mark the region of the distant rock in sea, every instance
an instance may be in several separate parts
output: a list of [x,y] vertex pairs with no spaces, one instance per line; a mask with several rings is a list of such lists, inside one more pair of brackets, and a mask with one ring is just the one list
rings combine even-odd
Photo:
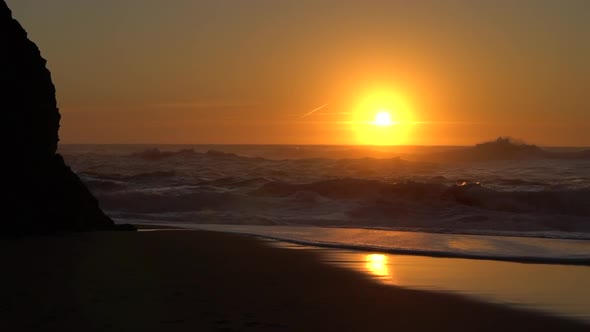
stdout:
[[539,147],[535,145],[530,145],[508,137],[500,137],[495,140],[478,144],[472,147],[463,148],[421,155],[417,160],[452,162],[507,160],[528,160],[551,159],[590,159],[590,150],[567,152],[551,151]]
[[472,150],[473,156],[477,159],[522,159],[542,157],[544,153],[542,149],[534,145],[529,145],[515,140],[509,137],[499,137],[494,141],[477,144]]
[[116,228],[112,220],[102,212],[96,200],[74,172],[67,166],[57,150],[60,115],[57,105],[54,86],[49,72],[37,46],[27,38],[27,33],[14,18],[4,0],[0,0],[0,103],[2,123],[3,162],[2,160],[3,194],[2,224],[0,228],[0,234],[19,234],[42,233],[67,230],[83,231],[90,230],[107,230]]

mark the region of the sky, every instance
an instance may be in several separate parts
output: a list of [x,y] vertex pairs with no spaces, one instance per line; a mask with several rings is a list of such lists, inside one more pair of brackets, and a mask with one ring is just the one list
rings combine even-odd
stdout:
[[[223,0],[5,0],[42,52],[52,73],[62,117],[61,142],[68,143],[371,144],[438,145],[470,145],[509,135],[530,143],[549,146],[590,146],[590,1],[525,0],[513,1],[433,1]],[[373,117],[380,112],[387,113],[391,121],[380,126]]]

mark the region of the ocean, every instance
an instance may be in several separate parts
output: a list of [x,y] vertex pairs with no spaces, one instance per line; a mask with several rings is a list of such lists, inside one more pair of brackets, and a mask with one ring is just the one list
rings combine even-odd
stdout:
[[103,210],[118,223],[157,225],[245,234],[302,245],[309,250],[321,250],[326,260],[379,277],[381,281],[405,287],[454,292],[494,302],[543,311],[590,322],[589,286],[590,260],[590,150],[583,148],[539,148],[501,140],[472,147],[400,147],[257,145],[62,145],[59,151],[98,199]]
[[585,149],[543,149],[544,156],[531,155],[529,145],[514,153],[515,144],[485,150],[472,147],[393,147],[250,145],[61,145],[60,152],[96,196],[105,212],[118,222],[167,222],[193,224],[212,224],[347,227],[466,234],[517,236],[590,240],[590,157]]

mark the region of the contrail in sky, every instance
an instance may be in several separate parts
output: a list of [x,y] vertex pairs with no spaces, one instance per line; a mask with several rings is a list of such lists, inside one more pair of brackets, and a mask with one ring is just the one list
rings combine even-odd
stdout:
[[325,107],[329,105],[327,104],[325,104],[307,113],[300,117],[300,119],[302,119],[314,113],[319,110],[323,109]]

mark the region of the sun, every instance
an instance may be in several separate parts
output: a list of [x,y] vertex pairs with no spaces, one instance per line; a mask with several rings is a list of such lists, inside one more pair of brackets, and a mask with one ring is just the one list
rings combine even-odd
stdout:
[[413,124],[411,108],[406,98],[402,98],[400,94],[387,90],[377,90],[367,95],[359,101],[351,114],[351,127],[356,135],[358,144],[369,145],[392,145],[407,144]]
[[373,124],[379,126],[389,126],[394,124],[396,123],[391,120],[391,114],[387,111],[378,111],[375,115],[374,119]]

